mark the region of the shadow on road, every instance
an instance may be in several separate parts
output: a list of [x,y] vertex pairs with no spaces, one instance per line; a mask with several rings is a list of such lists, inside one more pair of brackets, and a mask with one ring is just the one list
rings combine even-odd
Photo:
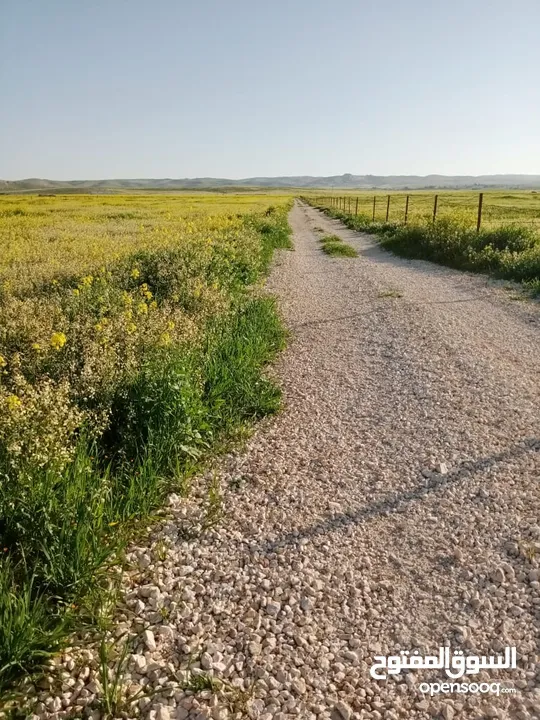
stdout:
[[522,456],[529,453],[540,452],[540,438],[526,438],[503,452],[480,458],[475,461],[465,461],[453,472],[446,474],[433,473],[431,477],[426,479],[419,485],[405,492],[385,497],[384,499],[351,513],[339,513],[298,532],[288,533],[277,540],[266,543],[260,548],[264,552],[273,552],[278,548],[296,544],[303,539],[308,540],[320,535],[351,525],[355,525],[379,516],[391,514],[398,511],[403,512],[407,505],[421,500],[438,491],[443,491],[447,487],[464,482],[477,473],[499,464]]

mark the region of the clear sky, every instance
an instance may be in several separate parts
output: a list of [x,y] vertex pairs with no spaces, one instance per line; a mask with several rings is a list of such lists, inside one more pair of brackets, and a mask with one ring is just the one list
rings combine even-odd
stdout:
[[213,0],[0,0],[0,178],[46,177],[52,179],[79,179],[206,176],[240,178],[249,176],[307,174],[429,174],[540,173],[540,0],[523,0]]

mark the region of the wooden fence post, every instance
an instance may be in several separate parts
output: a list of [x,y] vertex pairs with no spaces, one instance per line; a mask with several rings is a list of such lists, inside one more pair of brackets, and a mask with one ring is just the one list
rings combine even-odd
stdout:
[[390,204],[390,200],[391,196],[389,194],[387,197],[387,202],[386,217],[386,221],[387,223],[389,218]]
[[356,200],[355,209],[355,216],[359,215],[358,214],[358,207],[359,199],[357,196]]
[[376,195],[374,195],[373,200],[373,214],[372,218],[374,222],[375,221],[376,205]]
[[433,217],[433,222],[437,221],[436,220],[437,213],[438,199],[438,194],[436,194],[434,198]]
[[409,201],[409,195],[407,195],[406,198],[405,212],[404,223],[407,224],[408,220]]
[[483,201],[483,193],[480,193],[479,196],[478,208],[477,225],[477,233],[479,233],[481,228],[482,217]]

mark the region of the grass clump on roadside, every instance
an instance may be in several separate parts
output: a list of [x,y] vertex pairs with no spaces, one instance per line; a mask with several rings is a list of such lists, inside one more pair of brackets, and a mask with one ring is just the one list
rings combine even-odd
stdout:
[[357,257],[358,255],[357,251],[351,246],[345,243],[336,235],[328,235],[321,238],[320,242],[323,250],[327,255],[341,257]]
[[[104,257],[86,202],[80,216],[70,216],[69,224],[81,259],[81,272],[50,269],[23,259],[0,267],[0,691],[22,675],[38,669],[81,621],[94,622],[110,589],[112,566],[118,562],[136,524],[151,517],[171,489],[176,489],[203,459],[257,418],[279,409],[280,391],[263,373],[264,366],[284,344],[284,331],[273,299],[256,292],[256,284],[267,269],[275,247],[290,247],[286,202],[256,213],[234,213],[210,215],[153,226],[150,238],[136,234],[111,261],[92,268],[91,257]],[[12,255],[17,253],[17,238],[39,237],[40,222],[45,242],[52,230],[46,213],[36,217],[28,214],[0,216],[0,240],[9,240]],[[113,226],[122,234],[125,217],[115,217]]]
[[509,225],[491,229],[487,228],[478,232],[466,222],[458,217],[442,217],[434,222],[430,220],[418,221],[407,225],[393,222],[373,222],[369,216],[361,214],[356,216],[324,207],[318,208],[332,217],[340,220],[349,228],[378,235],[382,246],[394,253],[405,257],[432,261],[458,269],[489,274],[502,278],[523,283],[527,289],[540,294],[540,237],[535,230],[520,225]]

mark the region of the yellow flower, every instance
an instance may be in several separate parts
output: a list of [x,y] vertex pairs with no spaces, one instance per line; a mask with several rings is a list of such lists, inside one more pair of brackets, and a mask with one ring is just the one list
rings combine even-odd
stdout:
[[152,300],[153,295],[151,291],[146,291],[144,294],[145,297],[150,300],[151,298]]
[[133,323],[129,323],[126,328],[126,329],[129,334],[133,334],[137,329],[137,326]]
[[175,327],[175,323],[172,321],[168,321],[167,326],[167,327],[169,330],[173,330]]
[[169,333],[167,332],[166,332],[162,334],[160,339],[162,344],[165,345],[169,345],[171,342],[171,337]]
[[21,402],[20,398],[16,395],[11,395],[6,398],[6,403],[8,407],[9,410],[13,410],[21,406]]
[[156,301],[152,301],[150,304],[150,308],[153,310],[157,309],[158,306]]
[[73,289],[73,295],[78,296],[80,293],[79,289]]
[[83,277],[81,280],[81,285],[84,286],[90,286],[92,283],[94,279],[92,275],[90,275]]
[[133,299],[129,293],[125,291],[123,293],[123,300],[124,304],[129,306],[130,305],[133,303]]
[[34,344],[33,342],[32,348],[36,351],[42,350],[41,349],[41,345],[39,343],[35,342]]
[[137,305],[137,310],[138,314],[146,314],[148,311],[148,306],[143,302],[142,302]]
[[55,350],[59,350],[63,348],[66,343],[67,339],[64,333],[60,332],[56,332],[51,336],[50,343]]
[[3,356],[0,355],[0,368],[2,368],[6,366],[7,365],[7,361],[6,360]]
[[135,268],[133,268],[131,272],[131,277],[134,279],[138,278],[140,276],[140,272],[139,269]]

